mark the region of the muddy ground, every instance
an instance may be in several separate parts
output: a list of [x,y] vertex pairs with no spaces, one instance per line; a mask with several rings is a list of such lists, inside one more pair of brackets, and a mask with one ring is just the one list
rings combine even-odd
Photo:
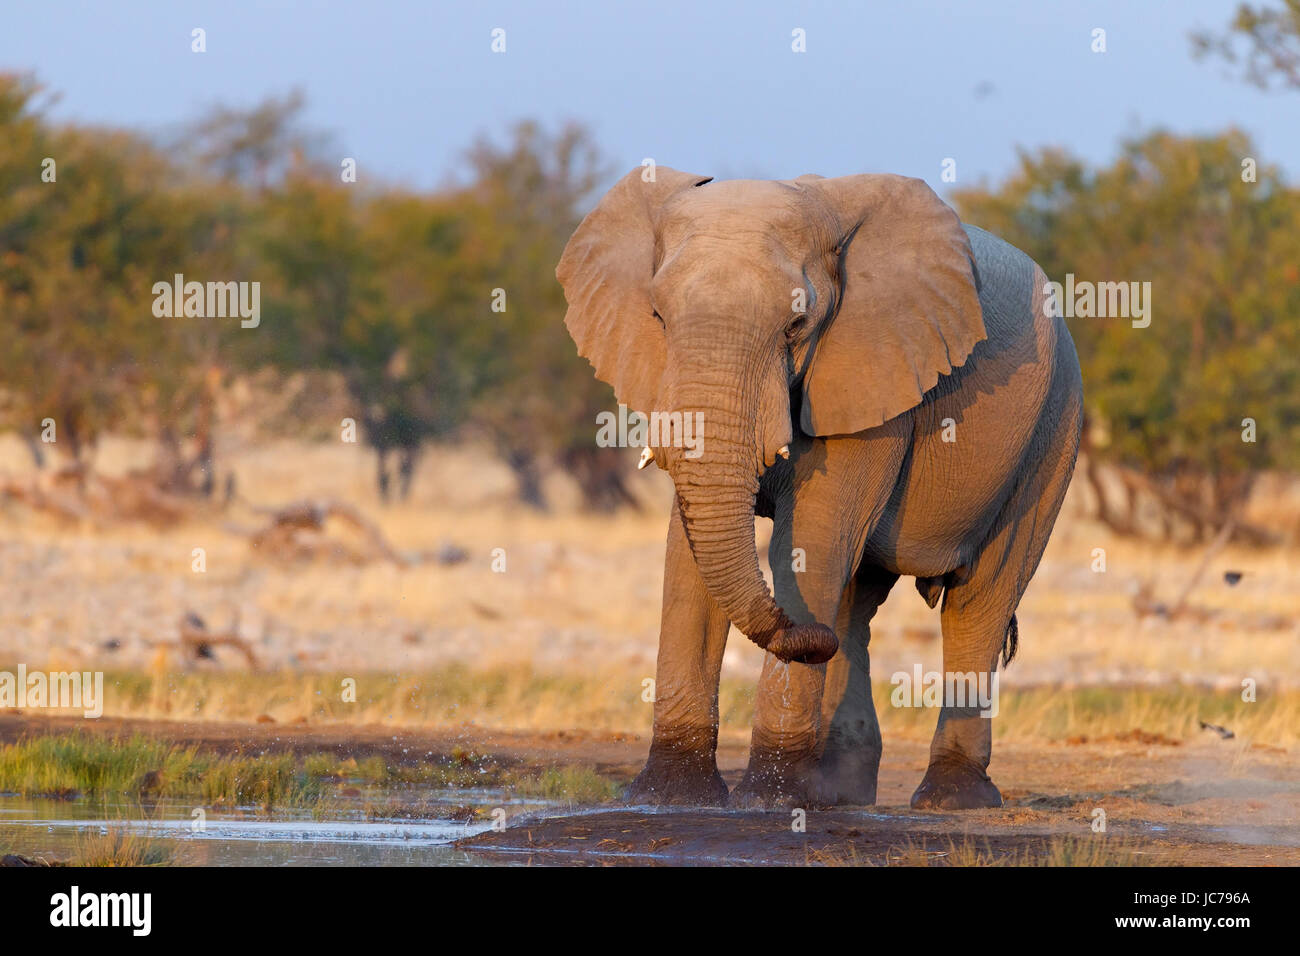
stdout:
[[[1300,865],[1300,781],[1293,754],[1275,750],[1250,750],[1218,740],[1184,744],[1136,735],[1114,740],[1079,744],[999,744],[990,773],[1007,800],[1001,811],[913,812],[907,802],[926,765],[927,745],[920,741],[887,741],[876,807],[808,811],[805,832],[796,832],[790,811],[760,812],[611,806],[556,809],[511,819],[506,831],[483,833],[459,842],[456,847],[497,862],[564,864],[862,864],[1012,862],[1053,855],[1060,863],[1062,841],[1087,855],[1095,809],[1105,810],[1108,853],[1095,858],[1115,862],[1191,865]],[[391,763],[408,764],[471,750],[510,767],[587,766],[617,782],[628,782],[641,766],[649,741],[635,736],[573,732],[521,733],[466,727],[444,730],[195,723],[105,719],[89,721],[12,714],[0,715],[0,743],[37,733],[81,730],[112,735],[139,732],[227,753],[330,752],[360,760],[376,753]],[[736,741],[721,744],[718,763],[729,785],[735,786],[745,766],[746,746]]]

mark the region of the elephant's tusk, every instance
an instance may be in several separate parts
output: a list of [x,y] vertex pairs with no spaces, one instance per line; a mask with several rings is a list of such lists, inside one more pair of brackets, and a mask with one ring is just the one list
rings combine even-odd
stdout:
[[790,453],[788,445],[784,445],[778,449],[777,454],[780,457],[788,460],[790,456]]
[[638,470],[641,470],[654,459],[654,454],[652,450],[649,446],[643,448],[637,467]]

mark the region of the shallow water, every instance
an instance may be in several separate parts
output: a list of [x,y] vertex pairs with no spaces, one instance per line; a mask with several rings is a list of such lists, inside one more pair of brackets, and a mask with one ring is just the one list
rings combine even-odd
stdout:
[[[80,842],[115,828],[165,841],[173,846],[172,864],[217,866],[238,865],[278,866],[313,865],[499,865],[453,848],[451,842],[492,828],[491,817],[466,823],[434,816],[422,819],[367,819],[359,804],[330,807],[330,819],[314,819],[309,811],[281,811],[266,815],[253,809],[205,810],[201,819],[195,819],[193,804],[163,801],[145,807],[135,804],[83,800],[54,800],[0,794],[0,853],[63,860],[72,859]],[[506,808],[509,815],[546,806],[545,802],[513,800],[493,791],[461,791],[430,794],[426,805],[435,810],[440,802],[450,808],[472,801],[475,805]]]

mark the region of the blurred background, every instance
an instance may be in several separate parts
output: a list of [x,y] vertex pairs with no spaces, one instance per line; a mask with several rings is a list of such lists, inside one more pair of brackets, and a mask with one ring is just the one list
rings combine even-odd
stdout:
[[[379,673],[350,719],[649,729],[641,682],[654,674],[669,484],[659,473],[635,471],[636,450],[596,447],[597,413],[617,406],[568,339],[554,267],[572,230],[606,187],[645,160],[722,178],[892,172],[923,177],[969,221],[1020,245],[1054,278],[1151,283],[1151,320],[1070,318],[1084,373],[1088,418],[1082,459],[1055,537],[1021,610],[1021,655],[1005,679],[1025,685],[1155,684],[1236,689],[1244,675],[1275,687],[1298,685],[1300,485],[1300,2],[1196,3],[781,4],[531,5],[377,4],[41,4],[7,12],[0,65],[0,663],[111,669],[108,713],[292,721],[345,717],[320,699],[338,674]],[[940,662],[939,620],[908,587],[899,587],[872,627],[875,677]],[[237,318],[155,317],[153,283],[185,280],[260,283],[260,324],[244,329]],[[727,650],[724,719],[737,734],[761,653],[739,638]]]

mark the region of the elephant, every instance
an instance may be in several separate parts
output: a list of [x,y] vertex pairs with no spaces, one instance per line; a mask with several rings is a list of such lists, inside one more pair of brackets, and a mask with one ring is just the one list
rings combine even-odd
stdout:
[[[633,803],[785,807],[875,804],[882,741],[870,683],[870,620],[900,576],[911,576],[931,609],[940,603],[944,673],[991,678],[1010,661],[1018,641],[1017,606],[1041,558],[1073,472],[1082,422],[1082,384],[1077,354],[1043,271],[1025,252],[960,219],[922,180],[887,174],[724,181],[648,165],[633,170],[612,186],[571,235],[555,272],[567,300],[566,326],[580,353],[627,407],[664,422],[695,415],[704,429],[694,453],[675,440],[672,427],[651,428],[644,456],[671,477],[675,491],[667,537],[652,739],[646,764],[625,795]],[[988,775],[993,721],[969,700],[945,697],[938,709],[927,769],[911,800],[912,807],[954,809],[1002,806],[1001,794]],[[746,772],[731,794],[717,769],[718,689],[725,642],[731,625],[765,650]],[[755,538],[755,515],[771,519],[772,592],[762,573]]]

